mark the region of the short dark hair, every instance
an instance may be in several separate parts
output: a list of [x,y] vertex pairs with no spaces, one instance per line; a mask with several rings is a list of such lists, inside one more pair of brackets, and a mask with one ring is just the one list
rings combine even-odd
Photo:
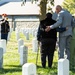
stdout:
[[52,14],[50,13],[48,13],[46,14],[47,18],[52,18]]
[[58,7],[62,9],[63,8],[59,5],[55,6]]

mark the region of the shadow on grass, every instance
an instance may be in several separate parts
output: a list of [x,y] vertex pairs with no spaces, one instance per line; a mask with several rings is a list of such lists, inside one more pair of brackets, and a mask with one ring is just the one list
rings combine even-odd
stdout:
[[38,73],[38,75],[57,75],[57,62],[54,62],[53,65],[53,67],[51,68],[48,67],[44,68],[43,67],[38,65],[37,67]]
[[0,74],[5,74],[9,72],[9,73],[18,72],[22,72],[22,67],[21,66],[11,65],[5,65],[5,67],[1,69],[0,70]]
[[75,73],[75,67],[69,70],[72,71],[70,72]]
[[12,67],[21,68],[23,66],[17,65],[3,65],[6,67]]

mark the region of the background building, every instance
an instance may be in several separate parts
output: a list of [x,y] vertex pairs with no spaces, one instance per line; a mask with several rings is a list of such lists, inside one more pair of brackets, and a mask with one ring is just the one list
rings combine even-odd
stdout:
[[[38,12],[39,9],[37,5],[35,4],[30,3],[32,2],[27,2],[25,5],[21,6],[22,2],[23,1],[17,0],[16,0],[18,2],[15,2],[15,0],[12,1],[14,2],[11,2],[11,0],[7,0],[9,2],[5,2],[1,4],[0,9],[0,15],[2,15],[4,13],[6,13],[8,16],[10,23],[11,26],[12,24],[15,30],[15,27],[20,27],[18,28],[22,27],[20,28],[24,27],[28,28],[26,27],[33,27],[34,28],[38,26],[39,24],[39,10]],[[7,1],[5,0],[3,0],[5,1]],[[1,16],[0,17],[1,20]]]
[[[36,28],[37,26],[38,28],[39,22],[39,9],[38,5],[34,3],[32,5],[31,0],[25,0],[27,1],[25,5],[21,6],[22,4],[22,0],[0,0],[0,18],[1,20],[1,16],[4,12],[5,13],[7,14],[9,19],[10,25],[12,25],[15,30],[15,27],[20,27],[18,28],[27,27],[25,28],[30,27]],[[57,4],[61,5],[64,0],[55,0],[54,4],[55,6],[53,8],[54,12],[55,10],[56,5],[59,5]]]

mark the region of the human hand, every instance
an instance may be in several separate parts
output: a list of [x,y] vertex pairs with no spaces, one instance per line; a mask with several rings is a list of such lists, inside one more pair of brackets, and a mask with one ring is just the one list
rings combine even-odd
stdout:
[[48,32],[51,30],[50,26],[46,26],[46,27],[45,31]]

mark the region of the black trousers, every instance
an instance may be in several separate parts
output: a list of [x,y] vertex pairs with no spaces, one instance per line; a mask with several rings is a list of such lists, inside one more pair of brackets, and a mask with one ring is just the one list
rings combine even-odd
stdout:
[[1,33],[1,39],[5,39],[7,42],[8,37],[8,33]]
[[56,44],[56,40],[52,39],[42,39],[41,42],[41,58],[42,66],[45,67],[46,67],[46,57],[48,57],[48,67],[52,67],[53,58]]

